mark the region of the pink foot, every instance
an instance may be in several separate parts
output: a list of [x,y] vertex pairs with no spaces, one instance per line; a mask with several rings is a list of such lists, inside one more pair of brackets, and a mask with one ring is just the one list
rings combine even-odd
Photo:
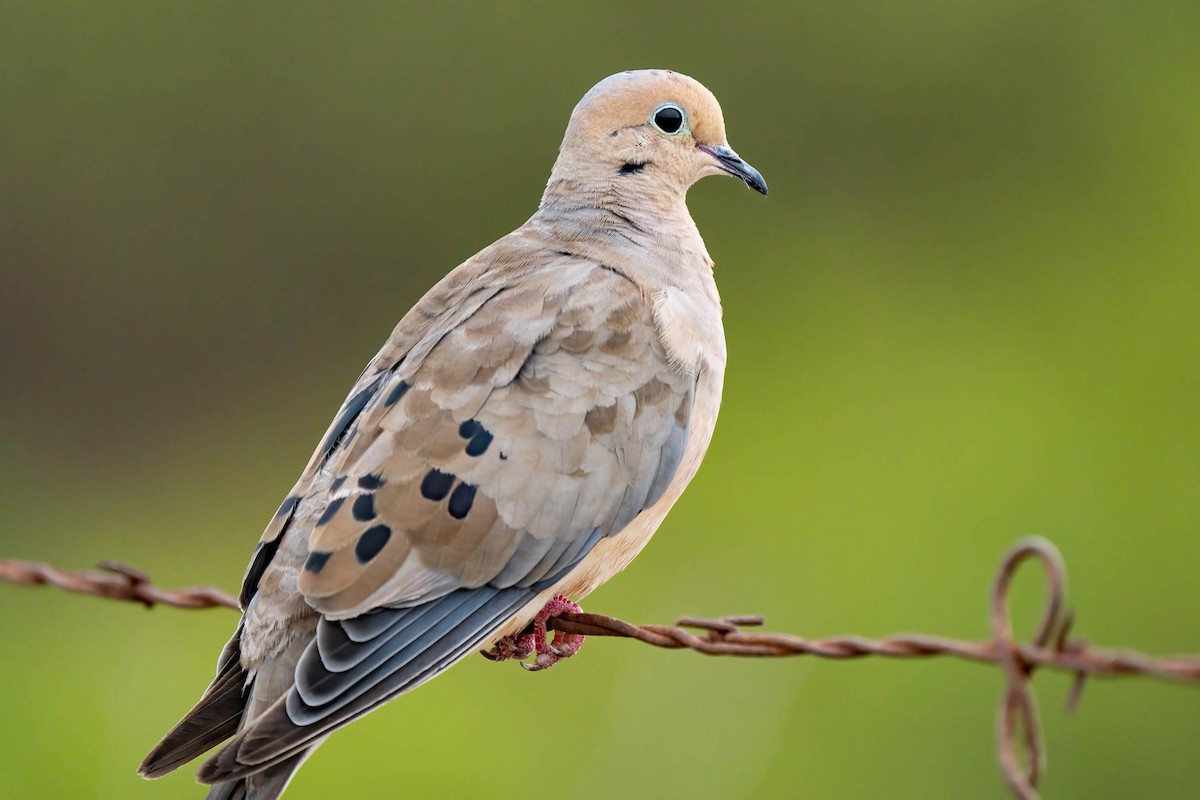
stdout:
[[586,636],[555,631],[552,641],[547,640],[547,620],[564,612],[578,613],[582,610],[579,605],[558,594],[536,616],[533,623],[533,633],[514,635],[498,640],[492,649],[481,652],[484,656],[492,660],[523,659],[537,652],[535,663],[522,665],[526,670],[539,671],[552,666],[563,658],[573,656],[580,648]]
[[532,671],[542,670],[552,666],[560,660],[577,654],[586,636],[555,631],[552,641],[547,641],[547,620],[564,612],[578,613],[582,611],[581,607],[562,595],[556,595],[534,619],[534,641],[537,657],[533,664],[521,664],[526,669]]

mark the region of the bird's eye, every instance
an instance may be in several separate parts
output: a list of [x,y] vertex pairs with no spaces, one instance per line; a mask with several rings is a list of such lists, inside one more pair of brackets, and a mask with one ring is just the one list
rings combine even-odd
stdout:
[[665,103],[657,108],[652,115],[650,121],[653,126],[665,134],[673,135],[685,130],[685,113],[681,107],[673,103]]

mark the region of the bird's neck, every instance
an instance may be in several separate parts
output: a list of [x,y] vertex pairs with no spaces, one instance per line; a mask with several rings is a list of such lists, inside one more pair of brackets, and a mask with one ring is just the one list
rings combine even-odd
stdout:
[[686,205],[686,187],[667,187],[653,184],[639,177],[616,175],[604,178],[574,176],[571,172],[556,169],[547,186],[538,209],[529,224],[537,229],[558,231],[559,235],[583,242],[600,245],[610,243],[622,248],[632,243],[661,257],[671,253],[670,261],[680,260],[708,269],[711,264],[699,233]]
[[724,369],[725,351],[719,294],[713,277],[713,263],[686,205],[686,186],[670,187],[636,176],[614,175],[610,178],[576,177],[556,166],[537,211],[524,227],[523,233],[537,241],[539,246],[590,260],[620,274],[637,284],[655,309],[656,324],[665,347],[682,369],[699,369],[702,361],[718,376]]
[[582,206],[633,211],[661,218],[688,215],[686,204],[687,185],[664,181],[657,175],[653,177],[635,172],[626,173],[616,170],[599,172],[595,163],[576,164],[565,163],[561,157],[548,181],[539,208],[561,209]]

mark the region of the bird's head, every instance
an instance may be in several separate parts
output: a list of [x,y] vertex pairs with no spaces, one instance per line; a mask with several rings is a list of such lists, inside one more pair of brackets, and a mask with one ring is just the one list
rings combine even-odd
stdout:
[[742,159],[728,144],[721,108],[716,98],[706,87],[690,77],[666,70],[640,70],[617,73],[596,84],[578,103],[571,116],[552,177],[577,183],[625,187],[647,194],[666,192],[682,196],[693,183],[708,175],[732,175],[766,196],[768,188],[761,174]]

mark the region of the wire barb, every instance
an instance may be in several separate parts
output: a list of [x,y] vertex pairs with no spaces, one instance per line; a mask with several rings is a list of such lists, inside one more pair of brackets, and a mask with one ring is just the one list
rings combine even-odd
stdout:
[[[1144,676],[1200,684],[1200,658],[1187,656],[1156,658],[1135,651],[1101,649],[1069,636],[1074,617],[1066,606],[1066,566],[1058,549],[1045,538],[1022,539],[1005,555],[993,583],[990,598],[990,640],[972,642],[913,633],[874,640],[852,635],[812,640],[788,634],[744,631],[764,624],[761,616],[738,615],[715,618],[684,617],[674,625],[637,625],[608,616],[588,613],[564,613],[549,619],[546,628],[571,634],[629,638],[664,649],[690,649],[706,655],[756,657],[810,656],[839,660],[872,657],[911,659],[945,656],[1001,666],[1006,681],[997,716],[997,753],[1003,776],[1013,796],[1022,800],[1037,800],[1037,785],[1045,769],[1045,748],[1031,680],[1035,670],[1046,669],[1073,674],[1076,680],[1067,702],[1068,711],[1078,703],[1085,680],[1094,677]],[[102,562],[101,572],[63,571],[43,563],[0,559],[0,580],[27,585],[50,584],[77,593],[140,603],[148,607],[160,604],[189,609],[220,607],[239,608],[236,598],[213,586],[166,590],[154,587],[144,573],[116,562]],[[1008,601],[1012,580],[1021,565],[1030,560],[1040,561],[1046,573],[1047,597],[1038,628],[1030,643],[1022,643],[1014,639]]]
[[187,609],[223,607],[239,610],[238,599],[220,589],[213,587],[192,587],[175,590],[159,589],[151,584],[148,576],[143,572],[114,561],[104,561],[97,566],[102,572],[60,570],[46,563],[6,559],[0,559],[0,580],[23,585],[52,585],[71,592],[112,599],[139,603],[149,608],[158,604]]

